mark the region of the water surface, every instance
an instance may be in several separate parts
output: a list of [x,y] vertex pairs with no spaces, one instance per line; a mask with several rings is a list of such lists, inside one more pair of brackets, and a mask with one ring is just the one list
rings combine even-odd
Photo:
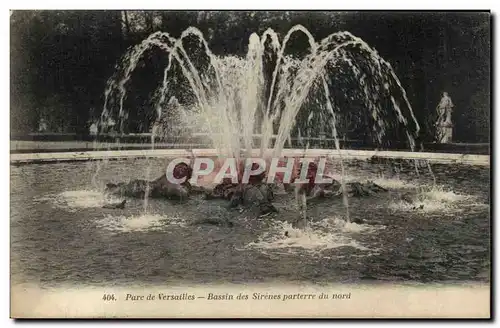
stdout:
[[[164,200],[149,200],[146,207],[142,199],[129,199],[125,210],[101,209],[102,205],[108,201],[100,191],[105,182],[158,177],[165,166],[165,160],[140,160],[111,161],[100,165],[91,162],[11,166],[11,274],[13,283],[34,283],[51,286],[69,283],[104,285],[186,283],[310,282],[314,283],[405,282],[425,283],[472,282],[489,282],[490,244],[489,168],[457,165],[432,165],[437,187],[432,187],[433,179],[426,167],[415,168],[413,163],[370,164],[364,161],[349,161],[346,166],[346,179],[361,181],[370,179],[388,188],[389,192],[367,197],[349,199],[349,217],[365,220],[362,224],[345,223],[346,212],[341,198],[309,204],[310,227],[305,231],[293,229],[289,222],[298,215],[292,195],[278,194],[275,203],[280,212],[275,216],[259,217],[251,210],[243,211],[227,210],[225,201],[208,201],[195,197],[183,203]],[[202,218],[225,218],[233,222],[233,227],[194,223]],[[400,199],[403,193],[410,193],[417,201],[410,206]],[[333,163],[329,168],[334,174],[340,172],[339,163]]]

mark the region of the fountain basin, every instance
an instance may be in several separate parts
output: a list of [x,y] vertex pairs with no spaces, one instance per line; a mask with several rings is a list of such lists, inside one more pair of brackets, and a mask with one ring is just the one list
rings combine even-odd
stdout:
[[[307,281],[316,283],[386,281],[443,282],[489,281],[490,247],[489,167],[454,164],[436,164],[432,166],[439,188],[432,188],[433,178],[422,168],[418,178],[413,163],[373,164],[366,161],[348,160],[345,164],[346,180],[363,181],[370,179],[391,190],[386,194],[374,197],[350,198],[350,217],[363,219],[365,223],[343,223],[345,212],[341,198],[310,203],[309,214],[312,220],[309,230],[302,231],[291,227],[290,218],[296,216],[292,195],[278,194],[275,203],[280,212],[273,216],[260,217],[249,211],[229,211],[224,201],[208,201],[195,197],[183,203],[158,199],[150,200],[146,213],[141,199],[129,200],[124,210],[102,209],[102,193],[90,182],[95,174],[95,162],[64,162],[47,165],[32,164],[11,167],[11,230],[12,280],[17,283],[36,282],[46,286],[68,283],[110,284],[183,282],[188,283],[222,282]],[[101,167],[95,180],[99,182],[118,181],[146,177],[144,167],[151,166],[151,177],[161,175],[166,159],[152,158],[111,161]],[[196,220],[207,217],[231,220],[232,225],[197,224]],[[414,209],[401,200],[402,193],[410,193],[421,208]],[[333,161],[331,171],[339,172],[339,163]]]

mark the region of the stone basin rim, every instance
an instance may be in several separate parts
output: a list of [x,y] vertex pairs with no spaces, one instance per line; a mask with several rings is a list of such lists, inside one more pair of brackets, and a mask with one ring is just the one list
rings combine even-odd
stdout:
[[[205,156],[210,157],[218,156],[218,149],[148,149],[146,150],[107,150],[76,152],[56,152],[28,153],[10,154],[10,164],[20,164],[83,161],[110,159],[113,160],[135,158],[143,158],[154,157],[158,158],[181,157],[201,157]],[[427,160],[430,162],[448,164],[452,163],[485,166],[490,166],[490,155],[424,152],[372,150],[354,150],[344,149],[340,150],[324,149],[284,149],[281,156],[292,157],[297,157],[306,156],[313,157],[328,156],[334,158],[368,160],[374,158],[400,160]],[[259,157],[260,149],[252,149],[252,156]]]

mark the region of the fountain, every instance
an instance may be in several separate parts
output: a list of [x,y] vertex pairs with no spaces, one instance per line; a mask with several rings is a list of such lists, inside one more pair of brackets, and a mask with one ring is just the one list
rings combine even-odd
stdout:
[[[243,58],[232,56],[217,56],[213,54],[201,31],[194,27],[188,27],[177,40],[164,32],[156,32],[126,53],[113,76],[107,82],[104,106],[101,118],[101,132],[106,129],[106,122],[117,121],[121,134],[128,122],[129,114],[124,106],[127,94],[127,86],[139,62],[146,59],[147,52],[154,48],[162,49],[168,57],[161,84],[156,92],[152,128],[151,146],[154,150],[155,140],[168,140],[181,126],[192,132],[205,134],[220,158],[249,158],[258,154],[260,158],[282,157],[285,144],[295,137],[303,149],[310,149],[310,139],[319,136],[331,138],[341,160],[341,182],[347,219],[349,219],[347,194],[338,128],[340,120],[345,122],[347,116],[354,117],[349,124],[370,137],[377,147],[383,147],[404,136],[409,149],[414,150],[419,128],[403,87],[391,66],[361,39],[348,32],[336,32],[318,42],[305,27],[298,25],[290,29],[281,42],[274,30],[268,29],[260,36],[254,33],[249,38],[247,55]],[[308,54],[302,57],[287,53],[290,39],[299,32],[307,37]]]
[[[404,90],[390,65],[362,40],[347,32],[338,32],[318,41],[301,25],[279,36],[272,29],[249,37],[247,54],[243,57],[214,55],[199,29],[189,27],[178,39],[158,31],[125,53],[107,83],[104,106],[98,127],[98,135],[112,127],[118,139],[123,132],[150,132],[146,151],[88,152],[90,161],[72,161],[76,153],[63,154],[68,161],[38,164],[38,160],[62,154],[37,154],[29,165],[11,165],[11,216],[10,221],[11,281],[23,287],[33,283],[48,287],[78,283],[115,286],[225,284],[243,283],[248,286],[255,282],[316,283],[320,286],[330,283],[401,283],[436,284],[480,282],[489,283],[491,267],[490,166],[460,164],[464,155],[455,154],[456,162],[433,165],[434,174],[419,163],[398,159],[388,161],[353,159],[344,140],[359,136],[374,149],[389,147],[392,141],[406,142],[408,149],[415,149],[419,128]],[[296,195],[288,190],[273,190],[276,211],[262,216],[259,207],[238,206],[228,209],[228,200],[210,199],[191,192],[188,185],[169,185],[183,200],[167,200],[162,196],[166,167],[175,161],[173,153],[196,159],[226,160],[233,157],[241,162],[249,157],[284,160],[307,155],[325,165],[334,182],[331,189],[312,189],[325,196],[315,198],[299,192],[303,212],[298,216]],[[149,117],[134,121],[140,109],[130,106],[135,73],[149,61],[150,52],[165,55],[156,90],[151,90]],[[229,183],[212,189],[214,198],[234,191]],[[125,193],[126,198],[103,192],[106,184]],[[189,149],[193,139],[201,139],[209,149]],[[302,41],[304,50],[298,55],[296,41]],[[108,146],[96,139],[95,148]],[[318,149],[318,139],[327,149]]]

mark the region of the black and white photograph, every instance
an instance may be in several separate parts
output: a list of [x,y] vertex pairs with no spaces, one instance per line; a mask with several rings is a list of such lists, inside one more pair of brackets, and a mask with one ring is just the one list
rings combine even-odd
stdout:
[[492,13],[488,11],[179,10],[10,10],[10,317],[19,318],[491,318],[491,178],[490,157],[492,96]]

